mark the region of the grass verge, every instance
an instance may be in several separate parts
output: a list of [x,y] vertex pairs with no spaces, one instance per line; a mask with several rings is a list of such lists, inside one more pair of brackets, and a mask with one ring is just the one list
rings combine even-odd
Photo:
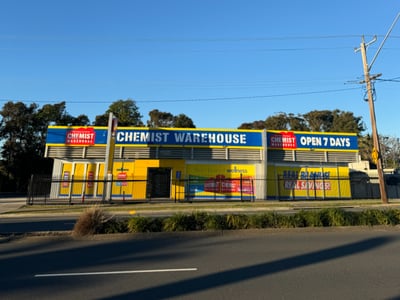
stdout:
[[338,208],[326,208],[315,210],[300,210],[293,214],[280,214],[275,211],[251,214],[222,214],[199,211],[188,213],[182,213],[180,212],[168,217],[154,217],[134,216],[127,219],[119,219],[112,217],[100,209],[102,208],[95,207],[87,210],[81,215],[76,224],[73,231],[73,236],[80,236],[105,233],[129,233],[194,231],[221,230],[255,229],[268,228],[293,228],[316,227],[351,226],[366,226],[389,225],[395,226],[400,224],[400,210],[396,209],[368,209],[358,212],[353,212]]

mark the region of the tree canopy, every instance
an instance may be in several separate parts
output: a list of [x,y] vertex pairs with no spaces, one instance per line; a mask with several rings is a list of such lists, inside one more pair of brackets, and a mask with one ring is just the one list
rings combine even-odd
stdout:
[[[9,102],[5,103],[0,112],[0,152],[1,156],[0,165],[0,192],[26,192],[30,176],[34,174],[52,174],[52,160],[44,158],[45,144],[48,125],[81,126],[87,126],[91,125],[89,118],[84,114],[74,117],[67,112],[65,101],[53,104],[46,104],[41,107],[34,103],[28,105],[22,102]],[[372,140],[369,135],[363,136],[362,133],[365,129],[361,117],[354,116],[352,112],[336,110],[331,111],[325,110],[319,111],[315,110],[304,114],[286,113],[282,112],[272,116],[268,116],[265,120],[258,120],[240,125],[240,129],[260,129],[329,132],[353,132],[359,135],[359,149],[362,159],[370,160],[372,145]],[[118,118],[118,126],[145,126],[138,107],[133,99],[114,101],[104,114],[96,116],[92,125],[99,126],[107,126],[110,111]],[[162,127],[189,128],[196,128],[192,119],[182,113],[178,115],[153,109],[149,114],[149,119],[146,125],[153,128]],[[382,136],[380,140],[382,144],[382,153],[386,167],[397,167],[399,163],[398,158],[400,154],[400,144],[397,138],[386,137]]]
[[324,132],[346,132],[357,133],[359,136],[365,129],[364,124],[362,121],[362,117],[355,117],[352,112],[346,112],[339,110],[330,111],[328,110],[323,110],[321,111],[315,110],[304,114],[295,115],[291,113],[288,114],[283,112],[267,117],[265,121],[258,120],[251,123],[244,123],[239,126],[239,129],[258,129],[281,130],[305,131]]
[[163,127],[170,128],[168,127],[179,128],[195,128],[195,126],[193,122],[189,117],[184,114],[180,114],[177,116],[175,116],[168,112],[162,112],[156,109],[153,110],[149,112],[149,114],[150,119],[147,123],[148,127],[155,128]]
[[118,100],[112,103],[104,114],[95,117],[94,126],[107,126],[110,112],[118,119],[118,126],[136,126],[140,127],[144,126],[142,120],[142,116],[139,111],[139,109],[135,101],[131,99],[125,100]]

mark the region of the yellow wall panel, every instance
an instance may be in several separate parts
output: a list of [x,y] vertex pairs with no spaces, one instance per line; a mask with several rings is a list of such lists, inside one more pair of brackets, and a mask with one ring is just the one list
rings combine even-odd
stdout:
[[351,198],[350,183],[347,176],[348,172],[348,167],[321,167],[293,166],[269,166],[267,173],[267,199],[300,199],[318,199],[341,198]]
[[187,166],[189,180],[187,193],[190,193],[190,197],[195,198],[237,199],[244,197],[254,198],[255,184],[255,166],[248,164],[194,164]]
[[60,186],[60,190],[59,194],[62,195],[69,195],[70,191],[70,180],[72,180],[72,163],[64,163],[62,168],[62,172],[61,177],[62,175],[62,181]]

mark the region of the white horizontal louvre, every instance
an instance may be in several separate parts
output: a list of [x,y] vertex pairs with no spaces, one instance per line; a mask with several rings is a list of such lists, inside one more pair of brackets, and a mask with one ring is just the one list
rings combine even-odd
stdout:
[[61,147],[57,147],[49,146],[48,149],[47,157],[54,158],[83,158],[83,147],[66,147],[68,146]]
[[344,162],[349,163],[357,161],[358,157],[358,153],[356,152],[327,152],[328,162]]
[[181,159],[190,159],[191,157],[191,150],[190,148],[170,147],[160,147],[158,153],[159,157],[157,158],[162,158]]
[[268,150],[268,155],[267,153],[268,161],[275,162],[290,161],[294,161],[294,154],[293,150]]
[[261,151],[258,149],[238,149],[234,148],[232,149],[228,149],[228,159],[233,160],[262,160]]
[[155,156],[155,150],[154,148],[144,147],[124,147],[122,150],[122,158],[127,159],[129,158],[134,159],[146,159],[151,158],[151,155]]
[[297,150],[295,154],[296,156],[296,161],[307,162],[324,162],[326,161],[325,152],[321,151],[301,151]]
[[193,159],[196,160],[214,160],[212,159],[219,160],[226,160],[226,150],[223,148],[194,148],[193,151]]
[[88,147],[86,153],[86,158],[104,158],[106,154],[105,149],[105,147]]

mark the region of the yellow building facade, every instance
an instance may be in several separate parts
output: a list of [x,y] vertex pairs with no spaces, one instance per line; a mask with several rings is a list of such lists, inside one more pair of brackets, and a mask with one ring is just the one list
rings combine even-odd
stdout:
[[113,134],[111,160],[107,164],[107,148],[109,129],[105,127],[75,127],[49,126],[46,145],[46,156],[54,159],[53,176],[56,180],[51,189],[51,198],[74,197],[98,199],[106,197],[125,200],[138,200],[162,198],[178,201],[211,199],[218,200],[316,199],[351,198],[349,181],[344,179],[348,174],[348,163],[357,161],[357,137],[353,134],[327,134],[303,132],[291,132],[256,130],[141,128],[128,127],[117,128]]

